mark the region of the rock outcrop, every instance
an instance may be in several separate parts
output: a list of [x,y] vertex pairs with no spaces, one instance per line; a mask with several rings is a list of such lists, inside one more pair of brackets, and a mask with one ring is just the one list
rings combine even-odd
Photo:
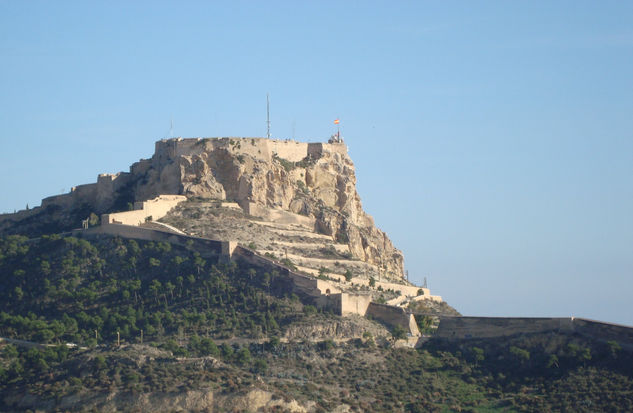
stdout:
[[[271,211],[286,211],[313,219],[316,232],[329,236],[340,243],[346,243],[354,257],[382,268],[387,276],[403,278],[403,255],[393,245],[385,233],[375,227],[373,219],[364,212],[356,188],[355,168],[344,143],[304,143],[292,141],[279,141],[260,138],[228,138],[182,139],[158,140],[155,152],[151,159],[142,160],[132,165],[129,172],[112,175],[100,175],[97,183],[73,188],[72,193],[44,199],[41,207],[56,210],[82,207],[80,211],[92,211],[99,214],[125,209],[137,201],[144,201],[167,193],[237,202],[247,214],[260,216]],[[0,228],[6,228],[0,217]]]

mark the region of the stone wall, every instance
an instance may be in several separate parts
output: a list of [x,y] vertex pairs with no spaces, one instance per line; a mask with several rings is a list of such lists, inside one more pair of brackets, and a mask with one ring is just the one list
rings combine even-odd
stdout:
[[[268,271],[275,271],[281,275],[287,276],[293,284],[293,291],[302,295],[314,298],[315,299],[340,293],[340,290],[330,282],[299,274],[295,272],[283,265],[261,256],[249,249],[241,246],[235,246],[233,253],[233,259],[240,260],[256,266],[264,268]],[[332,305],[330,301],[326,299],[315,303],[324,305],[328,307]]]
[[580,318],[572,317],[573,328],[575,332],[584,336],[603,342],[612,341],[610,340],[616,341],[621,344],[621,346],[630,350],[633,350],[633,327]]
[[595,340],[606,342],[611,340],[616,341],[624,348],[633,349],[633,327],[626,326],[574,317],[560,318],[517,318],[495,317],[462,317],[440,316],[440,323],[435,336],[439,338],[450,339],[491,338],[518,334],[541,333],[550,331],[567,334],[576,333]]
[[340,310],[341,315],[354,314],[365,316],[370,303],[371,303],[371,295],[352,295],[345,293],[341,293],[341,297]]
[[493,337],[508,336],[520,333],[536,333],[550,331],[554,331],[558,332],[563,331],[568,332],[572,331],[572,323],[570,318],[515,318],[493,317],[461,317],[441,316],[439,326],[435,335],[442,338],[452,339],[475,338],[488,338]]
[[406,310],[400,307],[396,307],[388,305],[371,302],[367,308],[366,315],[371,317],[376,320],[393,327],[394,326],[398,325],[404,328],[407,333],[413,336],[419,336],[420,334],[414,315],[406,312]]
[[[299,162],[307,156],[320,157],[324,151],[346,154],[348,149],[344,143],[334,144],[317,142],[313,143],[300,142],[292,140],[282,140],[251,137],[225,137],[221,138],[187,138],[165,139],[155,142],[155,153],[159,159],[175,158],[179,156],[198,154],[208,150],[225,149],[235,153],[247,154],[270,161],[274,154],[283,159],[293,162]],[[145,162],[141,159],[140,163]],[[139,168],[143,167],[139,164]]]
[[151,217],[151,220],[157,220],[163,217],[172,209],[180,203],[186,201],[187,197],[180,195],[161,195],[149,201],[136,202],[134,205],[135,210],[109,214],[103,214],[101,217],[101,225],[115,224],[119,224],[137,226],[143,224],[145,220]]
[[230,254],[236,246],[228,241],[219,241],[186,235],[178,234],[172,232],[127,225],[115,224],[110,224],[91,228],[87,230],[77,230],[73,231],[73,235],[78,237],[105,234],[126,238],[158,242],[166,242],[182,246],[190,246],[198,251],[201,255],[209,257],[222,257],[222,254]]
[[268,144],[271,154],[276,153],[279,158],[285,159],[292,162],[296,162],[300,161],[305,158],[308,154],[308,143],[298,142],[294,141],[290,141],[268,140]]
[[[403,295],[407,297],[415,297],[414,301],[425,300],[431,300],[437,302],[442,302],[442,297],[438,296],[430,295],[430,290],[427,288],[418,287],[413,285],[409,285],[387,282],[375,281],[375,288],[382,287],[383,290],[388,290],[399,291]],[[369,285],[369,280],[358,277],[354,277],[351,281],[353,284],[367,286]],[[422,290],[422,295],[417,294]]]

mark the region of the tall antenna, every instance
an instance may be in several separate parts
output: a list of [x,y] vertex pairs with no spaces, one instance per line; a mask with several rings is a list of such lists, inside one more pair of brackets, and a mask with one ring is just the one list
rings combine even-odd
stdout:
[[171,118],[170,131],[170,138],[173,138],[173,117]]
[[269,99],[269,95],[267,92],[267,138],[269,139],[271,138],[270,129],[270,122]]

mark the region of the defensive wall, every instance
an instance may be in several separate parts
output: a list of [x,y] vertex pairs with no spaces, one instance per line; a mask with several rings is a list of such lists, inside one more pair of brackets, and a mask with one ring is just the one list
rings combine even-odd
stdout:
[[560,332],[563,331],[572,331],[571,318],[516,318],[494,317],[477,317],[441,316],[439,325],[435,336],[442,338],[453,339],[476,338],[488,338],[493,337],[508,336],[520,333],[534,333],[552,331]]
[[167,231],[146,228],[121,224],[108,224],[84,230],[77,230],[73,231],[73,235],[79,237],[87,237],[104,234],[125,238],[159,242],[166,242],[177,245],[184,246],[190,246],[198,251],[202,255],[208,257],[217,257],[226,261],[232,259],[233,253],[237,245],[235,241],[219,241],[186,235],[179,234]]
[[236,260],[241,260],[253,265],[265,268],[271,271],[276,271],[281,275],[288,277],[293,285],[293,291],[301,295],[310,297],[318,307],[333,310],[339,315],[343,316],[351,314],[358,314],[362,316],[370,316],[374,319],[392,327],[398,325],[404,328],[407,333],[413,336],[420,335],[414,316],[402,308],[383,304],[372,303],[370,295],[354,295],[342,292],[331,282],[299,274],[287,267],[259,255],[252,250],[236,245],[232,257]]
[[111,206],[114,200],[114,194],[126,185],[130,181],[131,173],[121,172],[116,174],[100,174],[97,179],[96,183],[80,185],[71,188],[69,193],[44,198],[41,203],[42,208],[52,205],[59,206],[63,208],[69,208],[74,205],[89,204],[97,211],[106,210]]
[[[41,207],[56,206],[63,208],[68,208],[79,205],[88,205],[97,213],[105,212],[113,206],[117,195],[137,178],[143,176],[151,167],[169,162],[178,156],[200,154],[209,150],[222,149],[238,154],[249,154],[260,159],[271,160],[274,154],[289,161],[297,162],[305,158],[309,155],[315,158],[320,158],[325,152],[347,154],[347,146],[342,143],[327,143],[317,142],[313,143],[299,142],[292,140],[276,140],[264,138],[236,138],[193,138],[187,139],[179,138],[156,141],[155,146],[155,152],[151,159],[142,159],[130,166],[130,171],[113,174],[99,174],[96,183],[75,186],[67,193],[42,199]],[[20,220],[33,214],[37,211],[29,210],[10,214],[0,214],[0,221],[7,220]]]
[[565,334],[577,334],[603,342],[612,340],[617,342],[623,347],[633,350],[633,327],[573,317],[553,318],[507,317],[473,317],[451,316],[440,316],[440,322],[434,337],[451,340],[456,339],[489,338],[535,333],[553,332]]
[[621,346],[630,350],[633,350],[633,327],[581,318],[572,317],[572,323],[574,331],[579,334],[602,342],[617,341]]
[[143,224],[148,219],[153,220],[157,220],[163,217],[172,209],[180,203],[187,200],[186,196],[178,195],[161,195],[151,200],[139,202],[135,202],[134,206],[134,210],[130,211],[101,215],[101,225],[118,224],[137,226]]
[[409,334],[413,336],[419,336],[420,334],[414,315],[407,312],[404,308],[392,306],[385,304],[370,302],[365,315],[382,322],[390,326],[395,326],[397,325],[403,328]]
[[[183,138],[165,139],[155,142],[155,155],[159,162],[166,158],[173,158],[185,155],[192,155],[220,149],[240,154],[247,154],[257,158],[271,160],[274,155],[292,162],[298,162],[310,155],[314,158],[320,158],[324,152],[347,154],[347,146],[342,143],[327,143],[317,142],[313,143],[299,142],[292,140],[281,140],[252,137],[221,137],[217,138]],[[140,171],[144,166],[142,161],[138,167]]]

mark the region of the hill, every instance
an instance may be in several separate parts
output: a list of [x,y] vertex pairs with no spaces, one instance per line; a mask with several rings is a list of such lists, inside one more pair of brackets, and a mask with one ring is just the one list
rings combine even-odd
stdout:
[[183,409],[189,411],[356,411],[441,411],[445,409],[480,411],[625,411],[633,407],[632,355],[615,344],[599,344],[582,338],[545,334],[524,335],[498,340],[431,341],[419,350],[392,347],[392,333],[371,321],[325,314],[289,295],[282,277],[239,265],[206,261],[198,252],[165,243],[139,242],[104,236],[90,240],[52,235],[34,239],[16,236],[4,238],[0,246],[0,273],[8,274],[0,292],[0,332],[5,337],[53,344],[33,347],[3,343],[0,366],[2,410],[150,411]]
[[437,296],[403,279],[402,255],[362,209],[356,189],[353,165],[342,143],[311,144],[250,138],[160,140],[152,158],[132,165],[130,172],[100,176],[97,183],[76,187],[68,194],[44,199],[41,207],[0,216],[0,411],[289,411],[293,412],[468,411],[626,411],[633,410],[632,333],[626,327],[583,322],[581,330],[572,320],[491,319],[461,316]]

